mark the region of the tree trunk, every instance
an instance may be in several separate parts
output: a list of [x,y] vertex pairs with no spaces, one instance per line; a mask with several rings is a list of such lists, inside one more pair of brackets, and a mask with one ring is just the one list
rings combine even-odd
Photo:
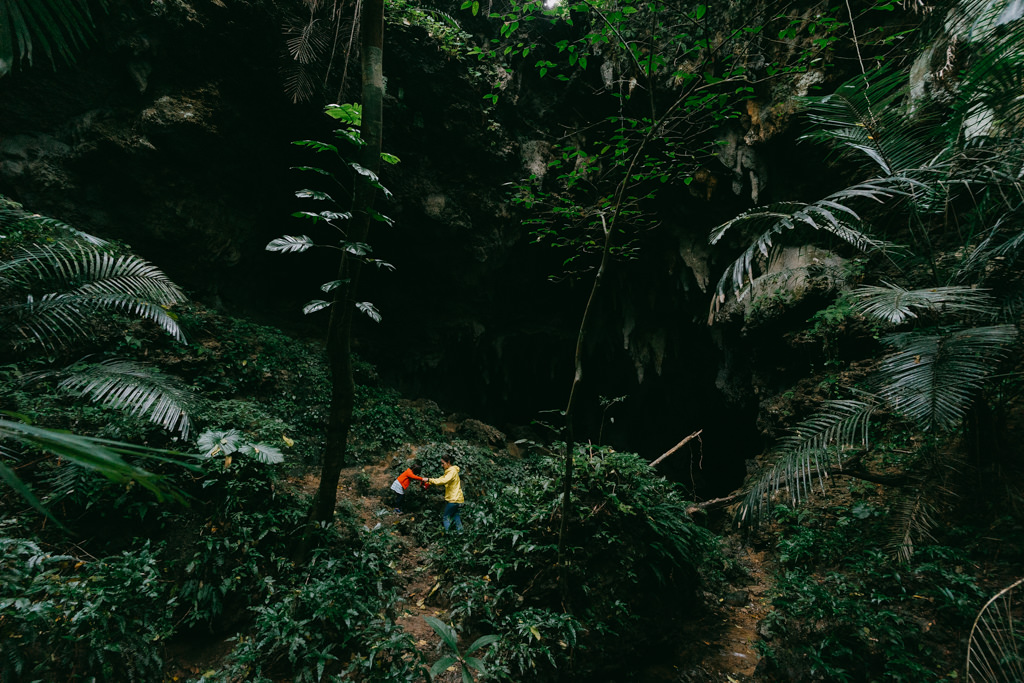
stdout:
[[[356,313],[355,295],[363,261],[346,252],[340,261],[338,279],[345,283],[336,289],[328,330],[327,349],[332,386],[325,451],[319,487],[309,516],[312,523],[333,521],[340,472],[346,460],[348,435],[351,427],[355,395],[351,355],[353,317]],[[375,174],[379,174],[382,142],[383,75],[382,66],[383,44],[383,0],[368,0],[364,5],[361,26],[362,94],[363,104],[361,135],[366,144],[361,150],[360,164]],[[359,174],[355,178],[352,227],[347,241],[366,242],[371,220],[370,214],[377,191],[366,176]]]
[[571,612],[571,598],[569,582],[569,560],[567,554],[567,543],[571,518],[571,494],[574,476],[574,459],[575,441],[573,425],[577,393],[583,377],[583,346],[594,303],[610,259],[612,232],[602,214],[601,218],[604,231],[604,239],[601,262],[597,271],[579,329],[574,361],[574,376],[564,416],[563,439],[565,443],[565,454],[560,521],[557,550],[557,561],[563,606],[566,612]]

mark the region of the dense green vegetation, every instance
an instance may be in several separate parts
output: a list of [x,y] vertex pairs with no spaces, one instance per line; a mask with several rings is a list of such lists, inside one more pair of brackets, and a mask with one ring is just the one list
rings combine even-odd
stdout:
[[[298,566],[291,559],[310,502],[295,479],[316,463],[328,388],[321,350],[272,330],[185,304],[173,312],[190,343],[168,338],[142,323],[111,324],[104,346],[119,355],[156,362],[173,372],[194,394],[190,418],[200,436],[186,440],[112,407],[66,397],[44,382],[24,383],[32,358],[6,368],[2,391],[12,419],[202,454],[197,466],[146,459],[143,463],[177,498],[160,500],[131,481],[104,479],[35,447],[4,447],[5,461],[65,528],[50,524],[11,490],[4,499],[2,618],[5,678],[154,680],[166,672],[166,652],[204,633],[235,641],[228,656],[205,680],[272,680],[281,676],[310,681],[346,673],[358,680],[396,681],[420,679],[427,662],[395,620],[399,600],[395,561],[402,549],[387,527],[363,527],[353,508],[342,505],[336,525],[324,526],[312,556]],[[440,455],[453,452],[462,464],[469,500],[465,534],[440,538],[436,515],[420,514],[406,531],[428,547],[442,587],[437,593],[461,633],[494,633],[486,670],[497,679],[547,678],[576,660],[581,672],[619,667],[609,642],[644,648],[656,646],[666,620],[679,619],[694,603],[701,570],[713,572],[715,551],[709,533],[689,521],[680,492],[633,455],[581,448],[574,502],[580,523],[573,535],[575,614],[561,610],[553,567],[556,546],[559,468],[545,450],[515,459],[505,451],[442,436],[443,413],[430,405],[414,407],[375,381],[372,367],[357,363],[359,386],[352,452],[355,462],[374,462],[411,445],[419,448],[418,462],[437,475]],[[24,235],[26,243],[71,236],[61,225],[48,232]],[[673,599],[654,599],[667,590]]]
[[[967,3],[941,21],[885,22],[895,3],[825,8],[808,15],[768,13],[742,20],[701,3],[622,2],[545,3],[462,4],[448,12],[403,1],[388,4],[394,21],[423,28],[482,94],[482,119],[494,127],[509,72],[543,83],[579,84],[599,60],[623,70],[572,124],[588,133],[555,139],[544,171],[512,184],[509,202],[533,240],[562,254],[556,277],[584,281],[588,290],[556,440],[512,442],[496,430],[387,387],[351,350],[354,312],[378,313],[356,288],[361,265],[388,265],[371,257],[370,222],[392,224],[372,203],[380,184],[382,87],[378,62],[372,136],[354,105],[330,106],[342,145],[300,141],[335,164],[304,168],[333,182],[340,195],[304,188],[297,196],[331,208],[296,214],[330,230],[343,262],[307,313],[332,308],[326,345],[190,303],[176,285],[124,245],[100,240],[0,196],[0,479],[0,676],[5,680],[377,681],[450,680],[689,680],[705,669],[680,636],[698,619],[731,616],[723,597],[752,584],[754,569],[734,541],[764,552],[764,615],[757,626],[761,681],[950,681],[965,678],[972,663],[990,680],[1009,680],[1021,657],[1009,644],[983,666],[974,625],[988,597],[1019,579],[1023,558],[1020,344],[1022,222],[1022,21],[1009,4]],[[608,270],[642,257],[646,236],[664,228],[675,191],[710,202],[715,187],[708,166],[723,146],[722,132],[799,75],[815,72],[829,93],[795,97],[807,141],[824,145],[838,184],[818,196],[758,195],[710,232],[710,241],[729,261],[714,292],[710,322],[814,357],[808,376],[758,385],[765,430],[780,438],[757,461],[727,517],[633,455],[576,437],[579,390],[595,311]],[[385,483],[414,462],[438,477],[442,458],[458,463],[467,497],[463,533],[442,534],[437,491],[412,492],[404,516],[390,513]],[[337,47],[313,38],[318,20],[339,36],[340,15],[309,2],[309,21],[287,45],[300,67],[288,85],[295,100],[324,96]],[[0,73],[30,58],[33,39],[69,59],[86,35],[18,19],[11,28],[21,47],[0,49]],[[914,59],[920,46],[948,55],[925,92],[911,86]],[[275,251],[306,251],[315,240],[293,234],[270,243]],[[794,267],[779,256],[787,246],[815,247],[817,256]],[[1020,643],[1020,602],[1009,602],[1006,643]],[[427,593],[409,594],[410,575],[433,577]],[[853,77],[831,64],[840,52],[857,65]],[[82,4],[65,3],[70,22],[83,22]],[[763,60],[766,41],[790,47]],[[434,632],[437,648],[413,635]]]

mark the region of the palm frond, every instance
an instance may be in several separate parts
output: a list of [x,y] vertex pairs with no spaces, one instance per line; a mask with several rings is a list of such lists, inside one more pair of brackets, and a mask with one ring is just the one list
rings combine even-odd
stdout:
[[913,290],[908,290],[892,283],[884,283],[885,286],[860,286],[852,290],[849,295],[856,311],[867,317],[897,325],[914,318],[923,312],[949,314],[977,315],[992,318],[998,310],[991,295],[985,290],[964,286],[952,286]]
[[892,335],[882,340],[900,350],[883,359],[879,373],[882,385],[877,394],[895,410],[924,430],[951,430],[959,426],[976,393],[1007,352],[1009,344],[1016,338],[1017,332],[1013,324],[970,328],[940,333],[911,332]]
[[331,40],[331,32],[322,27],[322,22],[312,16],[308,21],[292,23],[285,27],[286,47],[292,59],[302,64],[311,64],[318,60],[329,49]]
[[58,243],[26,248],[13,258],[0,264],[0,286],[25,297],[22,301],[5,303],[0,312],[9,321],[1,327],[13,327],[21,338],[38,340],[45,348],[54,348],[88,335],[86,316],[98,310],[119,310],[156,323],[177,340],[184,341],[184,335],[169,307],[186,300],[182,291],[154,265],[134,255],[115,255],[96,245]]
[[35,373],[29,380],[45,376],[61,376],[60,388],[91,400],[126,412],[131,415],[143,417],[169,431],[178,431],[183,439],[187,439],[190,428],[189,410],[194,401],[192,394],[181,382],[160,372],[154,368],[124,359],[111,359],[99,363],[77,364],[56,372]]
[[10,71],[17,59],[32,65],[37,46],[55,66],[58,58],[67,63],[74,63],[76,54],[93,38],[92,27],[93,23],[88,0],[4,0],[0,5],[0,78]]
[[985,281],[994,264],[999,264],[1003,269],[1012,267],[1024,249],[1024,216],[1018,215],[1024,204],[1018,204],[1012,211],[999,217],[985,231],[983,237],[966,256],[954,275],[954,280],[961,283]]
[[24,248],[12,258],[0,264],[0,278],[9,283],[19,285],[28,291],[51,284],[61,291],[77,291],[87,295],[124,294],[152,300],[165,306],[185,301],[182,291],[154,265],[132,254],[116,255],[90,244],[60,242]]
[[932,169],[942,148],[935,126],[923,125],[912,117],[907,107],[909,78],[905,73],[886,65],[867,74],[859,75],[840,85],[831,95],[801,98],[801,103],[815,127],[814,131],[800,138],[824,142],[846,161],[858,162],[869,172],[886,176],[911,175],[919,169]]
[[316,72],[317,64],[307,65],[294,61],[289,63],[282,69],[283,77],[283,84],[285,92],[291,99],[293,103],[298,103],[311,100],[320,90],[322,86],[322,77]]
[[1024,177],[1020,171],[1024,166],[1024,142],[1018,137],[976,135],[957,148],[952,156],[949,177],[943,181],[951,189],[963,187],[971,191],[972,195],[978,198],[980,207],[985,207],[985,199],[999,207],[988,211],[987,216],[995,211],[997,215],[1019,211],[1020,204],[1024,199]]
[[1020,618],[1023,605],[1024,578],[1020,578],[998,592],[982,607],[972,625],[968,642],[965,676],[968,683],[999,683],[1024,680],[1024,619]]
[[109,242],[93,235],[83,232],[64,222],[54,218],[26,211],[20,204],[0,194],[0,227],[3,231],[16,229],[22,227],[38,226],[53,231],[70,235],[82,241],[98,246],[109,246]]
[[912,559],[915,548],[915,544],[918,539],[932,539],[931,529],[935,528],[934,508],[928,499],[924,488],[915,488],[901,502],[891,516],[891,525],[894,532],[893,539],[889,544],[889,551],[898,561],[906,563]]
[[788,490],[790,502],[795,505],[811,494],[816,478],[824,491],[823,481],[828,475],[826,467],[833,464],[841,467],[849,450],[867,447],[870,418],[877,406],[872,396],[864,395],[863,400],[855,399],[827,401],[820,411],[797,426],[793,434],[780,440],[773,450],[779,457],[771,467],[762,469],[737,511],[736,520],[741,526],[756,525],[766,512],[773,497],[784,488]]
[[992,253],[995,258],[1003,257],[1017,259],[1024,248],[1024,229],[1008,238],[1002,243],[993,249]]
[[751,227],[763,231],[725,271],[718,282],[717,293],[720,299],[724,298],[726,288],[730,286],[736,292],[754,278],[754,270],[759,260],[767,258],[777,236],[801,226],[829,233],[866,252],[898,248],[891,243],[876,239],[859,229],[860,215],[848,204],[853,200],[871,200],[881,203],[896,196],[907,195],[909,189],[920,183],[908,179],[895,177],[873,179],[841,190],[810,204],[794,202],[749,210],[715,228],[708,239],[712,245],[718,243],[729,230],[739,227]]
[[1024,123],[1024,54],[1020,49],[1024,42],[1024,26],[1020,20],[1020,6],[1015,0],[964,2],[951,29],[966,37],[971,49],[966,67],[963,71],[954,110],[959,112],[968,136],[973,134],[1018,136]]
[[421,7],[413,8],[413,12],[439,18],[438,21],[445,24],[449,27],[461,31],[462,27],[454,17],[446,12],[433,8]]

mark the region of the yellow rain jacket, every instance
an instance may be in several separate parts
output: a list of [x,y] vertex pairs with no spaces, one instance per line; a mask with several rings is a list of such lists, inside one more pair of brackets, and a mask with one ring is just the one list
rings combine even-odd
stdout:
[[428,480],[430,484],[445,484],[445,501],[451,503],[464,503],[464,499],[459,474],[460,470],[458,466],[451,465],[440,478],[431,478]]

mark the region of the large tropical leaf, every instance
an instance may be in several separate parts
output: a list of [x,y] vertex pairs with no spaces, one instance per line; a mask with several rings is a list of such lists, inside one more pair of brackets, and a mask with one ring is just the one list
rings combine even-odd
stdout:
[[1024,576],[1014,581],[994,595],[980,610],[972,626],[968,642],[965,676],[968,683],[999,683],[1024,680],[1024,620],[1021,616],[1024,605]]
[[439,636],[452,652],[458,654],[457,635],[454,628],[436,617],[429,616],[423,618],[428,624]]
[[305,235],[299,236],[285,235],[272,241],[266,246],[266,250],[285,253],[294,252],[303,252],[316,245],[311,238]]
[[917,424],[921,429],[947,431],[959,426],[976,393],[987,377],[991,375],[1017,336],[1016,328],[1011,325],[996,325],[935,333],[929,332],[912,332],[890,335],[884,340],[899,350],[882,360],[879,375],[882,384],[878,394],[897,412]]
[[145,418],[167,430],[180,432],[182,438],[187,439],[190,429],[190,421],[187,413],[194,399],[190,391],[179,381],[160,372],[152,367],[124,359],[113,359],[91,364],[80,363],[56,372],[49,371],[41,374],[51,376],[62,376],[60,387],[96,402]]
[[784,489],[788,491],[790,502],[795,505],[810,494],[815,480],[821,482],[828,476],[827,468],[831,465],[841,466],[851,451],[867,447],[869,421],[877,405],[873,397],[865,395],[860,399],[833,400],[825,403],[819,412],[797,426],[793,434],[781,439],[773,451],[778,457],[772,466],[762,469],[737,511],[736,520],[742,525],[756,525],[768,508],[775,494]]
[[[9,72],[17,59],[32,65],[37,51],[42,52],[55,66],[58,59],[67,63],[74,63],[76,54],[92,39],[92,19],[88,0],[0,0],[0,77]],[[97,0],[97,4],[105,7],[105,1]]]
[[482,636],[474,641],[466,650],[465,654],[469,655],[476,651],[496,642],[500,642],[502,636],[495,634],[491,634]]
[[100,238],[81,231],[57,219],[26,211],[20,204],[0,194],[0,236],[1,240],[5,232],[14,230],[20,227],[31,227],[42,228],[52,231],[57,231],[72,235],[79,240],[98,246],[108,246],[109,242]]
[[221,456],[225,457],[225,467],[230,465],[233,454],[238,453],[251,457],[266,464],[277,464],[283,462],[285,458],[284,454],[277,448],[264,443],[252,443],[239,431],[231,429],[226,431],[209,430],[202,433],[198,439],[198,446],[205,457],[212,457]]
[[896,245],[874,238],[861,229],[861,217],[851,206],[851,201],[870,200],[881,203],[896,196],[907,195],[909,191],[921,183],[905,178],[892,178],[876,178],[841,190],[813,203],[794,202],[759,208],[744,212],[715,228],[708,239],[712,245],[718,243],[729,230],[741,227],[761,231],[747,249],[723,273],[716,288],[719,299],[724,299],[726,288],[737,291],[754,278],[759,261],[766,260],[777,236],[801,226],[833,235],[867,253],[884,249],[896,250]]
[[859,286],[849,293],[854,309],[867,317],[893,324],[900,324],[925,312],[937,315],[959,314],[964,315],[977,315],[991,318],[998,311],[993,298],[987,291],[966,286],[955,286],[908,290],[894,284],[884,282],[884,286]]
[[13,258],[0,264],[0,290],[10,299],[0,307],[0,335],[13,335],[22,339],[34,339],[47,348],[56,348],[93,334],[90,315],[101,310],[119,310],[156,323],[175,338],[184,341],[184,335],[169,307],[185,300],[183,292],[157,268],[145,260],[130,254],[117,255],[92,243],[58,243],[25,248]]
[[841,85],[830,95],[801,98],[801,104],[816,128],[802,138],[825,142],[846,162],[858,163],[867,174],[887,176],[908,175],[933,167],[943,148],[941,128],[909,112],[908,75],[891,67],[882,67],[865,74],[857,75]]
[[4,461],[13,453],[12,444],[37,448],[43,451],[66,459],[75,464],[97,472],[116,482],[134,481],[150,490],[161,500],[168,498],[183,501],[183,494],[167,482],[165,478],[128,462],[123,458],[128,457],[145,458],[173,463],[178,466],[196,470],[197,466],[187,461],[192,456],[172,451],[144,447],[111,440],[83,436],[39,427],[0,416],[0,477],[31,504],[46,514],[45,509]]

